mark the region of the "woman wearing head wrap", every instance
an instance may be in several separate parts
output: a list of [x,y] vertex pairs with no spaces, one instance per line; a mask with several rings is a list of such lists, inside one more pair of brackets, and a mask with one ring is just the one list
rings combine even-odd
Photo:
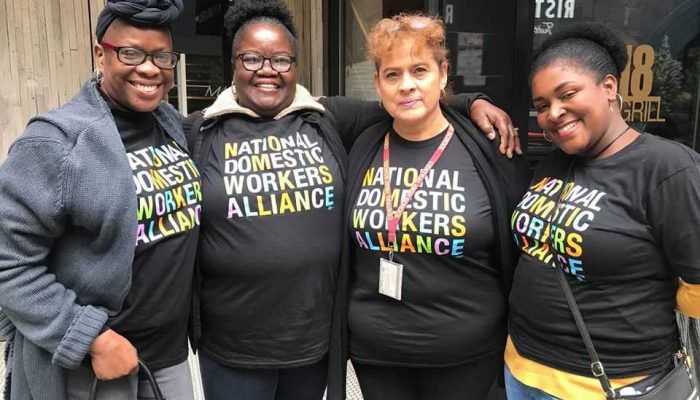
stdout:
[[[326,98],[316,101],[305,88],[296,83],[296,33],[289,10],[279,1],[243,1],[236,1],[224,18],[232,37],[234,72],[233,86],[222,93],[202,115],[196,114],[188,121],[193,125],[190,144],[202,173],[203,204],[199,264],[202,278],[196,336],[205,394],[208,400],[227,399],[271,399],[319,400],[326,385],[329,348],[341,340],[330,340],[331,320],[344,244],[343,215],[345,172],[345,148],[363,128],[387,116],[376,104],[345,98]],[[330,352],[329,398],[345,398],[342,392],[344,360],[333,357],[341,353]],[[342,316],[341,302],[335,302],[337,319]]]
[[[510,297],[510,335],[505,354],[507,398],[518,400],[619,398],[623,395],[664,397],[650,392],[677,363],[682,369],[674,307],[689,316],[700,317],[700,253],[698,229],[700,222],[700,155],[682,144],[638,131],[628,126],[621,114],[622,99],[618,91],[621,73],[626,68],[628,56],[625,44],[606,26],[583,24],[566,28],[545,41],[534,58],[530,81],[538,123],[557,149],[538,164],[529,190],[517,207],[511,220],[513,235],[521,250]],[[569,286],[601,363],[596,365],[589,356],[563,292],[560,282]],[[607,381],[608,394],[601,384]]]
[[23,135],[15,141],[0,171],[0,335],[8,340],[6,397],[10,399],[86,399],[95,377],[104,380],[97,385],[98,399],[141,399],[144,385],[135,374],[138,354],[152,369],[168,400],[193,398],[187,363],[186,332],[200,200],[198,172],[187,155],[178,112],[160,100],[171,87],[177,56],[173,51],[169,26],[182,8],[182,1],[109,1],[98,19],[97,39],[94,51],[97,62],[97,77],[85,83],[78,94],[68,104],[32,119]]

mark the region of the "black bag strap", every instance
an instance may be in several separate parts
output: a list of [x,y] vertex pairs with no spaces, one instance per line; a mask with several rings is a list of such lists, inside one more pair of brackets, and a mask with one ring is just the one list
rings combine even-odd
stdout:
[[555,261],[555,267],[560,285],[569,308],[571,312],[589,357],[592,361],[590,367],[593,374],[599,381],[608,399],[614,399],[618,397],[617,392],[613,389],[602,363],[595,348],[571,289],[568,279],[563,271],[563,267],[554,254],[554,248],[552,240],[551,227],[553,216],[559,208],[571,176],[574,164],[574,158],[571,156],[568,167],[566,177],[562,184],[558,199],[555,205],[554,211],[548,220],[549,224],[550,234],[548,235],[550,251]]
[[[152,390],[155,400],[166,400],[161,391],[159,386],[156,381],[151,372],[143,361],[139,357],[138,361],[139,367],[139,373],[143,373],[146,377]],[[99,380],[96,376],[93,381],[89,396],[89,400],[96,400],[97,396],[97,388]]]
[[[617,392],[613,389],[605,370],[591,339],[570,287],[568,280],[560,266],[556,268],[560,284],[568,305],[570,309],[589,356],[592,362],[590,366],[593,374],[599,381],[606,394],[606,398],[613,399],[617,398]],[[550,237],[550,247],[551,245],[551,235]]]

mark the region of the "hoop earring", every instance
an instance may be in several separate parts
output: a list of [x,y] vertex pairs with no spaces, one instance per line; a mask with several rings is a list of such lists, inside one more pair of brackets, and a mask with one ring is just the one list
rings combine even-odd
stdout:
[[[623,101],[621,94],[617,93],[616,96],[616,100],[618,104],[620,111],[621,112]],[[611,104],[610,106],[609,104],[610,113],[614,113],[614,111]]]
[[378,103],[380,109],[384,109],[384,107],[381,98],[380,100],[379,98]]
[[98,68],[94,68],[96,69],[93,72],[93,76],[99,86],[100,85],[102,84],[104,80],[104,76],[102,71]]
[[543,130],[543,136],[545,139],[547,141],[551,143],[552,143],[552,141],[550,137],[548,136],[548,132],[547,130]]

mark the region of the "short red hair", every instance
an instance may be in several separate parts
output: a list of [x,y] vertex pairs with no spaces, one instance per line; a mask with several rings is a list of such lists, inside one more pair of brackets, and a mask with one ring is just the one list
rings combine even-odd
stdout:
[[448,61],[448,51],[445,41],[445,27],[443,21],[439,18],[418,13],[402,13],[390,18],[385,18],[381,20],[373,27],[368,36],[367,57],[374,62],[378,70],[381,61],[392,49],[394,45],[404,42],[408,39],[413,39],[415,44],[421,48],[431,51],[438,65]]

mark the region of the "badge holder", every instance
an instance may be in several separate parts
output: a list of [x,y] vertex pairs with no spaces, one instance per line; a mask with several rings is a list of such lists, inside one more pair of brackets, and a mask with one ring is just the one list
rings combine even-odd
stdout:
[[402,291],[403,265],[398,263],[393,262],[393,248],[389,253],[389,259],[380,258],[379,283],[378,291],[381,294],[395,299],[401,301]]

